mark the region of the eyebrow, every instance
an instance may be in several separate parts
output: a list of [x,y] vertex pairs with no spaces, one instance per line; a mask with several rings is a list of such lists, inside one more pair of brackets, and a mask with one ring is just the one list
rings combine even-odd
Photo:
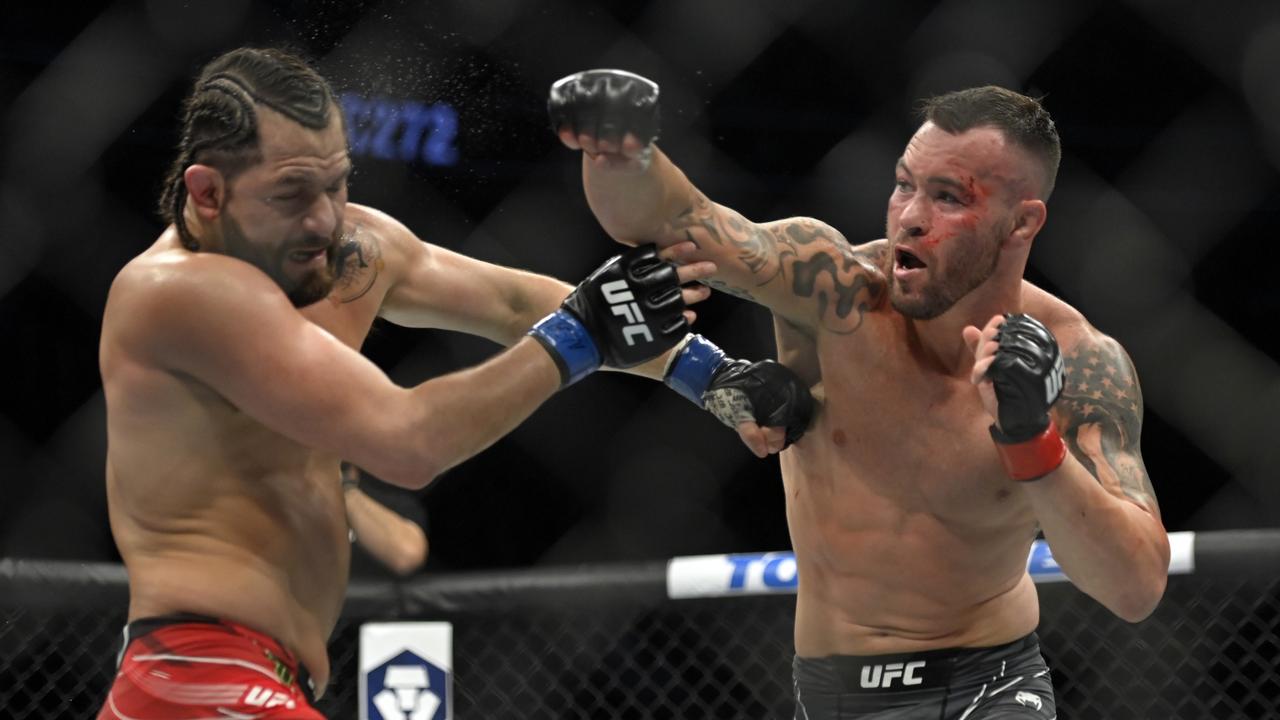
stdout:
[[[965,184],[952,178],[943,176],[930,176],[924,179],[926,183],[935,184],[940,184],[945,186],[952,187],[967,195],[969,194],[970,190]],[[909,175],[915,176],[907,166],[903,158],[899,158],[896,164],[896,167]]]

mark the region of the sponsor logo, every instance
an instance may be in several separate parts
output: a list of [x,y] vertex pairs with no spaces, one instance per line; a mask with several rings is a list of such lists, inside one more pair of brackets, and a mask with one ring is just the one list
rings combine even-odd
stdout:
[[254,685],[242,696],[240,703],[252,707],[268,708],[283,707],[290,709],[296,709],[296,703],[289,694]]
[[601,291],[613,314],[624,318],[627,324],[622,328],[623,337],[629,347],[635,345],[635,336],[642,336],[646,342],[653,342],[653,336],[644,321],[640,308],[634,300],[634,296],[628,287],[625,280],[617,280],[602,284]]
[[915,672],[926,666],[926,661],[915,661],[906,663],[893,663],[862,666],[860,674],[860,686],[865,689],[889,689],[895,681],[900,680],[900,686],[913,686],[923,684],[923,679],[916,676]]
[[367,673],[367,717],[371,720],[444,720],[448,718],[447,675],[446,671],[411,651],[405,650]]
[[794,589],[798,584],[798,574],[794,554],[789,552],[727,555],[726,559],[733,568],[729,581],[729,590],[769,590]]
[[452,106],[440,103],[429,105],[414,100],[379,97],[367,98],[348,92],[341,97],[351,155],[437,166],[452,166],[459,160],[459,152],[456,143],[459,127],[458,114]]
[[1018,691],[1015,696],[1015,700],[1020,704],[1024,706],[1031,707],[1039,711],[1043,710],[1042,700],[1039,696],[1033,693],[1024,691]]

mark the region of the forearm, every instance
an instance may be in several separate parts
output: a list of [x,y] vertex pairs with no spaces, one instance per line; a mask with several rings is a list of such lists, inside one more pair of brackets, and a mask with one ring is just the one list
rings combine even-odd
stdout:
[[427,556],[427,539],[421,527],[373,500],[357,488],[352,487],[344,492],[348,522],[357,540],[371,555],[398,574],[406,575],[421,567]]
[[1125,620],[1136,622],[1148,616],[1159,601],[1166,584],[1169,561],[1167,534],[1159,520],[1138,504],[1109,493],[1079,461],[1068,454],[1061,466],[1041,479],[1022,483],[1056,562],[1076,586]]
[[606,232],[618,241],[631,245],[656,241],[660,246],[683,238],[674,227],[676,218],[693,207],[697,192],[683,172],[656,146],[651,146],[652,154],[648,168],[639,172],[623,172],[606,168],[593,156],[583,152],[583,183],[589,205]]

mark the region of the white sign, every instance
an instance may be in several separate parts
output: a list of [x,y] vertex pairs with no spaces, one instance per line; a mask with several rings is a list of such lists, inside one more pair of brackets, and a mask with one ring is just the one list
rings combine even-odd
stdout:
[[452,625],[445,622],[404,622],[400,623],[370,623],[361,626],[359,656],[359,720],[452,720]]

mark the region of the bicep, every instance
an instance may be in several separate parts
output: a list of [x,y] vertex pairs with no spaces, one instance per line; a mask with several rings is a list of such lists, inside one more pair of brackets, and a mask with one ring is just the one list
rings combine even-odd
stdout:
[[1054,409],[1057,421],[1072,453],[1098,480],[1108,492],[1131,501],[1159,517],[1159,510],[1154,491],[1141,455],[1140,440],[1143,412],[1143,400],[1135,369],[1128,355],[1116,341],[1103,337],[1090,337],[1078,343],[1064,354],[1065,381],[1062,393]]
[[796,218],[760,224],[751,222],[734,210],[711,202],[699,194],[690,208],[676,217],[667,235],[673,239],[694,241],[703,256],[718,263],[716,276],[706,283],[713,288],[760,303],[798,326],[845,334],[857,331],[866,312],[880,301],[885,286],[876,269],[875,260],[863,249],[854,248],[834,227],[809,218]]
[[386,320],[408,327],[430,327],[454,330],[485,337],[505,345],[514,341],[535,321],[556,308],[571,289],[568,285],[552,278],[476,260],[437,246],[430,245],[415,238],[404,254],[404,271],[388,291],[380,313]]

